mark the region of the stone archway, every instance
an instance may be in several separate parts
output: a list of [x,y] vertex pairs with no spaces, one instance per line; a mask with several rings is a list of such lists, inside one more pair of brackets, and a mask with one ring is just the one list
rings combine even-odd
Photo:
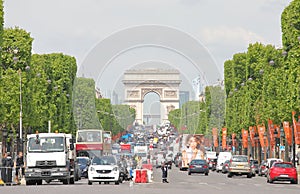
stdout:
[[181,82],[180,75],[179,71],[175,69],[133,69],[125,71],[124,76],[123,83],[125,87],[125,103],[129,105],[136,110],[136,119],[135,119],[138,124],[143,124],[143,106],[144,98],[148,93],[152,92],[157,93],[160,99],[161,109],[161,116],[160,121],[162,123],[168,119],[168,115],[171,110],[179,108],[179,86]]

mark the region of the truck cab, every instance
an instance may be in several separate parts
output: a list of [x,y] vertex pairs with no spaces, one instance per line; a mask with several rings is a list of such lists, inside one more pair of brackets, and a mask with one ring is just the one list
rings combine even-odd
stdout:
[[27,185],[32,185],[36,184],[41,185],[43,180],[49,183],[51,181],[57,179],[63,182],[63,184],[74,184],[75,179],[74,174],[74,163],[72,157],[72,150],[74,150],[74,146],[67,134],[61,133],[38,133],[36,134],[31,134],[27,135],[26,160],[25,180]]

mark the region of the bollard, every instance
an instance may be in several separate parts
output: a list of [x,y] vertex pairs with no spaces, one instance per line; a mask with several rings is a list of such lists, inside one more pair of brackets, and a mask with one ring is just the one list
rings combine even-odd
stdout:
[[134,171],[136,172],[135,179],[135,183],[140,183],[141,181],[141,170],[137,169]]

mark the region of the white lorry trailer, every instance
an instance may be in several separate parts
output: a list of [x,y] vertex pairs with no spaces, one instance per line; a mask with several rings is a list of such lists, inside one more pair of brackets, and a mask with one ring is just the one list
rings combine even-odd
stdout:
[[27,185],[32,185],[36,184],[41,185],[43,180],[49,183],[51,181],[56,179],[59,180],[65,184],[74,184],[75,178],[75,162],[74,145],[72,141],[71,135],[62,133],[40,133],[38,134],[31,134],[27,135],[27,139],[26,154],[25,156],[26,160],[25,179]]

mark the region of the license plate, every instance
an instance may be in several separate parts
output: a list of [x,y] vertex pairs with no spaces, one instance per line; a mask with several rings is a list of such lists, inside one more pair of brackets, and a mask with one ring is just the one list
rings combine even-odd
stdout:
[[280,175],[280,177],[287,177],[289,176],[285,174],[281,174],[283,175]]
[[237,166],[243,168],[245,166],[243,165],[239,165]]

